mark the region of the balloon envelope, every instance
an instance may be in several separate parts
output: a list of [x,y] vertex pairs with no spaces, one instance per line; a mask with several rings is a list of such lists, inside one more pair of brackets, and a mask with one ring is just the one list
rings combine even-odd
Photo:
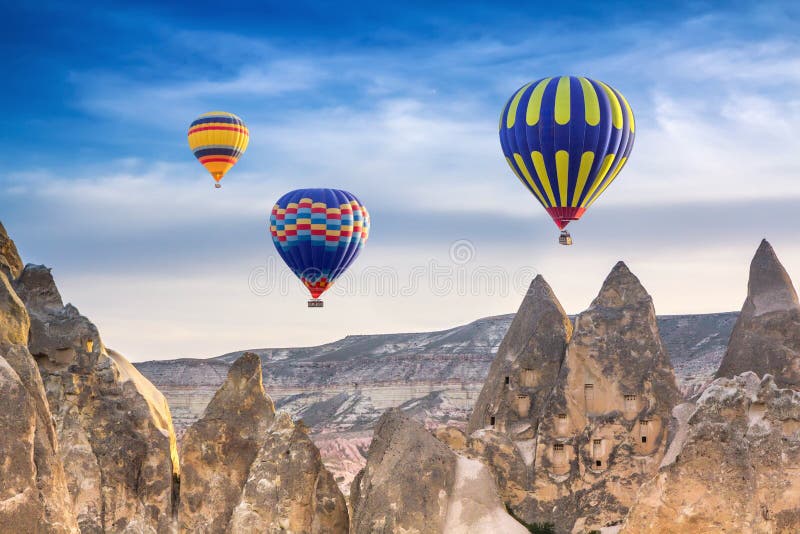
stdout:
[[249,131],[241,118],[234,114],[220,111],[204,113],[191,123],[188,133],[188,139],[189,145],[195,156],[217,182],[233,167],[247,148],[249,141]]
[[503,110],[500,120],[500,142],[507,162],[516,176],[545,208],[559,228],[564,229],[570,221],[578,220],[617,176],[627,161],[634,143],[635,121],[631,108],[622,94],[605,83],[581,77],[564,76],[546,78],[524,85],[510,99]]
[[314,299],[318,298],[352,263],[359,254],[368,239],[370,220],[367,210],[354,194],[336,189],[299,189],[285,194],[276,203],[272,210],[270,218],[270,231],[277,251],[286,264],[308,289]]

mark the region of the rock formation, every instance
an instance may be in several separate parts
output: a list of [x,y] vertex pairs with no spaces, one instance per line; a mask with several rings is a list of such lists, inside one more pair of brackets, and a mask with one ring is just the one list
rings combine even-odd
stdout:
[[78,532],[68,491],[56,433],[43,385],[36,364],[27,347],[30,319],[24,305],[12,288],[9,277],[20,274],[22,263],[13,244],[0,224],[0,325],[0,446],[3,460],[0,464],[0,531],[64,533]]
[[276,417],[273,404],[263,389],[260,357],[253,353],[245,353],[231,366],[226,379],[209,404],[202,417],[189,428],[184,437],[181,454],[182,468],[179,520],[182,531],[204,533],[257,531],[332,534],[347,532],[348,518],[346,503],[331,474],[323,466],[318,449],[311,442],[304,425],[293,423],[285,412]]
[[727,351],[717,372],[716,377],[731,377],[751,370],[760,376],[772,374],[778,386],[800,389],[800,304],[791,280],[769,243],[763,240],[751,263],[747,297],[731,337]]
[[[659,335],[652,300],[635,276],[620,262],[613,269],[590,308],[577,316],[572,337],[551,291],[539,291],[538,303],[533,299],[522,307],[546,306],[553,311],[549,314],[528,314],[533,324],[519,324],[519,330],[509,330],[509,342],[497,359],[516,354],[537,353],[540,360],[550,362],[551,372],[538,376],[547,380],[536,383],[538,391],[545,392],[544,404],[531,411],[528,402],[511,413],[512,426],[497,415],[494,424],[478,414],[470,420],[470,431],[483,418],[483,430],[471,434],[468,448],[480,455],[492,469],[503,497],[516,515],[528,523],[553,522],[559,530],[596,529],[620,522],[633,502],[639,486],[656,471],[666,448],[670,411],[680,398],[673,371]],[[554,324],[558,325],[556,339],[544,337],[540,348],[532,348],[541,341],[535,335],[530,339],[518,335],[517,331],[544,332]],[[493,382],[484,387],[490,391],[498,391],[498,385],[506,387],[504,375],[492,375]],[[563,361],[558,372],[553,373],[554,362]]]
[[203,416],[188,429],[184,437],[181,451],[182,471],[179,517],[181,529],[190,532],[223,532],[229,523],[233,509],[239,501],[252,464],[275,414],[273,404],[263,390],[260,358],[252,353],[246,353],[231,366],[225,381],[205,410]]
[[416,534],[449,532],[458,533],[499,531],[513,533],[523,533],[527,530],[507,514],[497,494],[491,475],[482,463],[465,456],[458,455],[428,432],[421,424],[409,418],[398,409],[391,409],[382,416],[376,427],[368,455],[367,466],[356,476],[351,491],[352,515],[351,532],[355,534],[403,532]]
[[0,272],[3,272],[11,282],[21,274],[23,267],[23,263],[18,253],[15,243],[8,235],[4,226],[0,222]]
[[173,522],[173,480],[178,468],[176,445],[168,407],[163,396],[120,355],[104,346],[95,326],[72,305],[64,305],[48,268],[28,264],[15,282],[15,288],[27,307],[30,318],[30,336],[28,346],[38,365],[56,427],[68,488],[81,532],[169,532]]
[[638,501],[632,508],[623,528],[624,533],[705,532],[795,533],[800,531],[800,405],[800,392],[778,388],[770,375],[761,379],[750,371],[731,379],[719,378],[705,390],[695,405],[685,404],[676,407],[675,414],[681,423],[657,476],[642,487]]
[[468,433],[488,426],[505,432],[519,440],[533,440],[540,417],[546,405],[561,366],[567,343],[572,333],[572,324],[544,278],[538,275],[533,281],[499,348],[490,368],[487,378],[472,412],[467,429]]
[[301,423],[295,424],[286,412],[281,412],[267,432],[266,438],[252,465],[238,505],[234,510],[229,529],[231,533],[279,531],[322,534],[346,533],[348,529],[347,504],[332,475],[324,466],[319,451],[308,436],[306,427]]

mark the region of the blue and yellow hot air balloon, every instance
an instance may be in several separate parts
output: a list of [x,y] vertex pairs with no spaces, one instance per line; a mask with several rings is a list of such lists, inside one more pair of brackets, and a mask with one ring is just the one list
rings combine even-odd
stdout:
[[354,194],[342,190],[313,188],[315,189],[300,189],[284,194],[276,203],[272,210],[270,218],[270,232],[279,255],[310,292],[312,299],[308,303],[309,307],[322,307],[322,301],[318,299],[351,264],[359,254],[367,240],[370,226],[370,217],[365,207]]
[[220,180],[236,163],[242,154],[246,151],[249,141],[249,131],[241,118],[234,114],[220,111],[215,111],[200,115],[196,120],[191,123],[188,133],[188,139],[189,145],[195,156],[214,178],[216,188],[221,187]]
[[500,117],[499,133],[502,150],[508,164],[516,176],[544,207],[561,231],[561,244],[571,244],[572,240],[565,228],[571,221],[578,220],[615,179],[627,161],[634,143],[635,126],[634,115],[625,97],[618,91],[605,83],[581,77],[564,76],[546,78],[524,85],[509,100]]

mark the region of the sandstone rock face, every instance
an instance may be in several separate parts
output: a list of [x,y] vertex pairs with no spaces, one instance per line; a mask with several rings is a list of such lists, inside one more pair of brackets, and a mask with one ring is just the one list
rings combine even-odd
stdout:
[[9,280],[13,280],[19,276],[23,268],[23,264],[13,240],[9,238],[4,226],[0,222],[0,272],[2,272],[7,276]]
[[169,532],[173,524],[173,475],[177,474],[177,455],[170,414],[164,397],[121,356],[103,345],[96,327],[72,305],[64,306],[49,270],[43,266],[27,265],[15,283],[15,287],[27,307],[30,317],[30,351],[36,359],[55,423],[70,495],[81,532]]
[[779,261],[771,245],[764,239],[751,262],[747,298],[733,331],[727,351],[717,372],[716,377],[731,377],[751,370],[760,376],[771,374],[779,386],[800,389],[800,304],[791,279]]
[[[459,533],[500,531],[514,533],[523,533],[527,530],[509,516],[499,498],[490,472],[480,462],[465,455],[458,455],[431,434],[419,423],[409,418],[399,410],[393,409],[386,412],[379,421],[369,450],[367,465],[356,477],[351,490],[352,513],[351,530],[354,534],[379,533]],[[462,442],[455,431],[446,433],[458,443]]]
[[[70,499],[53,421],[37,366],[27,347],[30,320],[23,304],[14,291],[6,275],[12,270],[0,270],[0,407],[0,456],[4,461],[0,462],[0,531],[70,533],[78,530]],[[0,254],[7,265],[21,264],[14,245],[0,225]],[[17,261],[8,261],[10,250]]]
[[675,410],[681,425],[657,476],[643,486],[638,500],[631,510],[623,529],[624,533],[709,532],[794,533],[800,530],[800,393],[789,389],[779,389],[769,374],[761,380],[749,371],[732,379],[720,378],[706,389],[696,403],[681,405]]
[[301,424],[294,424],[288,414],[281,412],[267,432],[265,440],[252,465],[239,504],[234,510],[229,528],[229,532],[288,532],[325,534],[346,533],[348,529],[347,504],[332,475],[323,465],[319,451],[309,438],[305,426]]
[[502,430],[518,439],[533,439],[542,413],[548,401],[561,366],[567,344],[572,332],[572,324],[549,286],[541,276],[537,276],[533,281],[499,348],[490,368],[488,376],[472,412],[467,429],[468,433],[488,426]]
[[227,527],[233,510],[239,502],[248,474],[275,414],[273,404],[263,390],[260,358],[252,353],[246,353],[231,366],[225,381],[207,407],[202,417],[189,428],[184,437],[181,452],[182,469],[179,515],[181,530],[189,532],[223,532]]
[[263,389],[260,358],[255,353],[245,353],[231,367],[225,381],[208,406],[202,418],[190,427],[183,438],[182,457],[181,495],[179,513],[181,531],[195,533],[244,532],[347,533],[348,516],[346,503],[331,474],[323,466],[319,451],[312,443],[303,424],[294,422],[283,412],[276,417],[273,404]]
[[[680,397],[674,374],[659,334],[652,300],[635,276],[620,262],[613,269],[590,308],[577,317],[571,337],[569,327],[557,319],[559,309],[551,292],[543,292],[539,298],[553,311],[550,316],[530,314],[531,324],[518,326],[522,331],[545,332],[541,320],[552,330],[554,322],[559,325],[556,342],[543,343],[539,349],[540,360],[562,363],[555,374],[551,370],[537,386],[539,390],[549,392],[539,410],[518,410],[512,426],[497,418],[493,427],[484,420],[482,430],[471,435],[469,449],[480,456],[491,467],[503,498],[516,515],[528,523],[551,522],[561,531],[598,529],[620,523],[634,501],[639,486],[656,471],[665,451],[671,410]],[[535,336],[531,339],[510,338],[506,353],[534,352],[529,345],[539,343]],[[494,384],[487,383],[486,389],[497,390],[497,382],[505,383],[504,376],[493,376]],[[470,420],[470,430],[481,416]]]
[[447,446],[437,440],[418,423],[407,417],[399,410],[391,409],[383,415],[376,426],[368,454],[367,466],[354,482],[359,485],[351,490],[353,512],[351,531],[357,534],[379,532],[399,532],[434,533],[443,532],[447,511],[448,497],[452,494],[455,478],[456,456]]

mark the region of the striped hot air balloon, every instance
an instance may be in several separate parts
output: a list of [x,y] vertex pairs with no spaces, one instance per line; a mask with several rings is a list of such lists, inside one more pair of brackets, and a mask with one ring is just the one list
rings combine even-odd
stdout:
[[335,189],[299,189],[285,194],[276,203],[272,210],[270,218],[270,232],[277,251],[286,264],[308,289],[313,299],[309,301],[309,307],[322,307],[322,301],[318,299],[351,264],[359,254],[367,240],[370,226],[370,218],[366,209],[356,196],[346,191]]
[[571,244],[571,238],[564,228],[572,221],[578,220],[615,179],[627,161],[634,143],[635,124],[633,112],[625,97],[618,91],[605,83],[581,77],[564,76],[546,78],[526,84],[515,93],[505,106],[500,118],[499,133],[502,150],[508,164],[516,176],[544,207],[562,232],[560,240],[561,244]]
[[188,139],[189,145],[195,156],[214,178],[216,188],[221,187],[220,180],[236,163],[247,147],[249,142],[249,131],[241,118],[234,114],[220,111],[215,111],[200,115],[196,120],[191,123],[188,133]]

